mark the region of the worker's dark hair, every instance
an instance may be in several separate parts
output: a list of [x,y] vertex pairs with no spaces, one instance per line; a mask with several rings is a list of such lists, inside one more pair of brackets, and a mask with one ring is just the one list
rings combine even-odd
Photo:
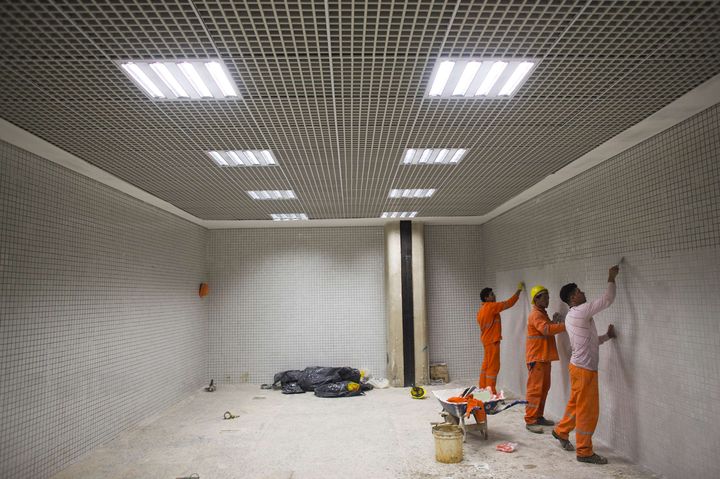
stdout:
[[569,283],[561,287],[559,295],[561,300],[565,303],[569,305],[570,296],[572,296],[577,289],[577,284],[573,283]]
[[487,288],[483,288],[480,293],[480,297],[483,302],[485,302],[490,294],[493,292],[492,288],[486,287]]

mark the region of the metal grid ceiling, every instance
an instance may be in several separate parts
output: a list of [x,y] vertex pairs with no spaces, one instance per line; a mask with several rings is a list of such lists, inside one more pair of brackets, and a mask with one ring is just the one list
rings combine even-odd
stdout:
[[[377,217],[384,211],[419,211],[419,216],[481,216],[606,140],[632,126],[720,71],[720,1],[509,1],[488,2],[415,1],[411,2],[289,1],[202,2],[114,1],[3,2],[0,29],[2,69],[0,73],[0,116],[71,153],[200,218],[235,220],[269,219],[269,213],[306,212],[312,219]],[[243,96],[231,101],[153,102],[137,89],[113,62],[117,60],[200,58],[223,58]],[[541,63],[512,100],[430,99],[424,95],[435,60],[440,56],[471,57],[537,58]],[[217,168],[205,150],[272,149],[280,168]],[[460,147],[470,150],[459,165],[407,166],[400,164],[405,148]],[[294,189],[297,201],[255,202],[245,194],[245,190]],[[390,188],[438,188],[431,199],[387,199]]]

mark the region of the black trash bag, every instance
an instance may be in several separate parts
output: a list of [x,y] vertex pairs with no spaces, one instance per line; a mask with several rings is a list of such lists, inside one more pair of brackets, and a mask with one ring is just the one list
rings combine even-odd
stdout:
[[314,393],[317,397],[331,398],[348,397],[365,395],[360,386],[357,382],[349,381],[339,381],[341,382],[328,383],[316,386]]
[[360,383],[361,379],[361,374],[359,370],[354,368],[346,367],[338,368],[338,373],[343,381],[349,381],[357,383]]
[[364,392],[365,391],[373,390],[374,388],[374,386],[373,385],[366,382],[361,382],[360,385],[360,390]]
[[329,367],[308,367],[303,372],[298,382],[305,391],[314,391],[316,387],[325,384],[338,382],[342,381],[342,377],[338,373],[339,368]]
[[300,385],[296,382],[289,382],[282,385],[281,392],[284,394],[297,394],[304,393],[307,391],[304,391]]
[[280,389],[290,383],[297,383],[302,375],[303,371],[297,370],[289,370],[274,374],[273,385],[273,389]]

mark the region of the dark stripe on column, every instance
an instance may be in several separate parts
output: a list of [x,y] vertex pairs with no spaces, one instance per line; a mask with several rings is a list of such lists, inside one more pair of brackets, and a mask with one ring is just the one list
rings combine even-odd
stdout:
[[414,384],[415,378],[414,333],[413,285],[412,280],[412,233],[411,229],[412,225],[411,221],[400,221],[401,270],[401,274],[402,314],[404,378],[404,386],[410,386]]

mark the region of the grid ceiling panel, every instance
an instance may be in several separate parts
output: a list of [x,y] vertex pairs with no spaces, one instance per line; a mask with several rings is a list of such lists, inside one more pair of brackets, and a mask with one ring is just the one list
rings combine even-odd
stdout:
[[[377,217],[384,211],[419,211],[419,216],[481,216],[682,95],[720,71],[720,3],[711,1],[392,2],[256,1],[234,2],[80,1],[62,2],[5,2],[0,22],[1,58],[5,67],[0,75],[0,110],[6,119],[142,189],[202,219],[262,219],[291,205],[251,201],[245,190],[292,189],[299,195],[291,210],[307,212],[312,219]],[[235,100],[155,103],[145,97],[118,68],[114,60],[172,59],[222,58],[243,96]],[[535,58],[540,64],[511,100],[425,98],[425,90],[438,57],[476,57]],[[271,149],[281,165],[264,171],[223,169],[214,165],[206,150]],[[406,166],[400,161],[405,148],[461,147],[469,150],[460,165]],[[390,188],[438,188],[430,199],[388,199]]]

